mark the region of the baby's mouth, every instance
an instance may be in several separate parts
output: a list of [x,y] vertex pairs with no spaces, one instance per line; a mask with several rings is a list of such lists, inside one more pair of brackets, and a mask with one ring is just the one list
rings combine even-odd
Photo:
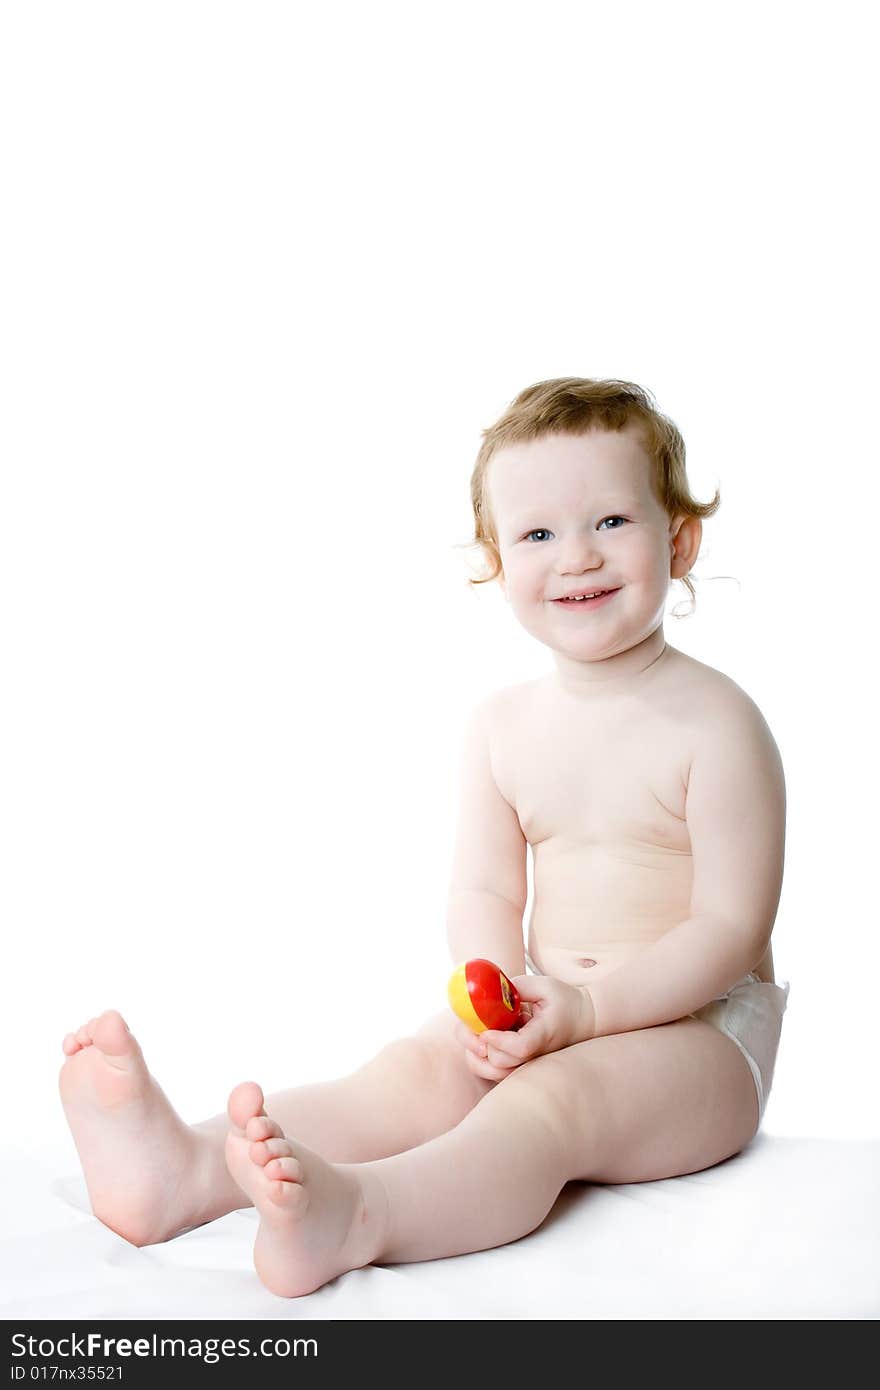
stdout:
[[616,588],[607,590],[593,591],[592,596],[564,597],[551,600],[554,604],[571,608],[578,607],[588,607],[604,601],[618,591]]

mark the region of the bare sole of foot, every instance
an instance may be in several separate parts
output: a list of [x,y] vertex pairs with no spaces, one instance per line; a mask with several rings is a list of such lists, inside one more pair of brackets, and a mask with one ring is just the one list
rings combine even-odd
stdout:
[[249,1081],[236,1087],[229,1097],[228,1111],[232,1127],[226,1141],[226,1163],[233,1178],[248,1195],[261,1216],[254,1248],[254,1264],[261,1281],[270,1291],[282,1297],[298,1297],[313,1292],[335,1276],[370,1263],[380,1246],[383,1201],[378,1185],[365,1197],[365,1187],[352,1171],[354,1165],[334,1165],[295,1140],[289,1139],[263,1109],[264,1096],[259,1086]]
[[[93,1213],[100,1221],[136,1246],[162,1242],[219,1214],[211,1211],[206,1190],[210,1180],[205,1141],[180,1118],[147,1068],[141,1049],[118,1010],[108,1010],[64,1038],[62,1047],[67,1058],[59,1074],[59,1092],[81,1162]],[[250,1205],[243,1192],[240,1206]]]

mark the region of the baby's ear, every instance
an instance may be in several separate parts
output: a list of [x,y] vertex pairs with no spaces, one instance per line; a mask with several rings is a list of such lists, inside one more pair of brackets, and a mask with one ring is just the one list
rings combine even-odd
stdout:
[[695,517],[681,517],[672,528],[672,544],[671,578],[682,578],[689,573],[697,559],[702,537],[702,521]]

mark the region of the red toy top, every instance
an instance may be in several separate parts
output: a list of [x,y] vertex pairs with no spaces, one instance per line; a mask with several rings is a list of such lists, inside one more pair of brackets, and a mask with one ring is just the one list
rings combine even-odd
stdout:
[[484,958],[474,958],[459,965],[450,977],[447,990],[450,1007],[476,1034],[489,1029],[505,1030],[518,1027],[524,1022],[519,994],[512,982],[496,964]]

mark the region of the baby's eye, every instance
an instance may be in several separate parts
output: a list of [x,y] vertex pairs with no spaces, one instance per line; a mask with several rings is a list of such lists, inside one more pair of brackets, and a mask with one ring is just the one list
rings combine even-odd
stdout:
[[[545,528],[535,528],[523,536],[523,540],[529,540],[534,536],[541,534],[546,535],[553,534]],[[625,523],[628,519],[621,516],[610,516],[605,518],[599,523],[600,529],[606,521],[620,521]],[[617,526],[610,529],[619,529]]]

